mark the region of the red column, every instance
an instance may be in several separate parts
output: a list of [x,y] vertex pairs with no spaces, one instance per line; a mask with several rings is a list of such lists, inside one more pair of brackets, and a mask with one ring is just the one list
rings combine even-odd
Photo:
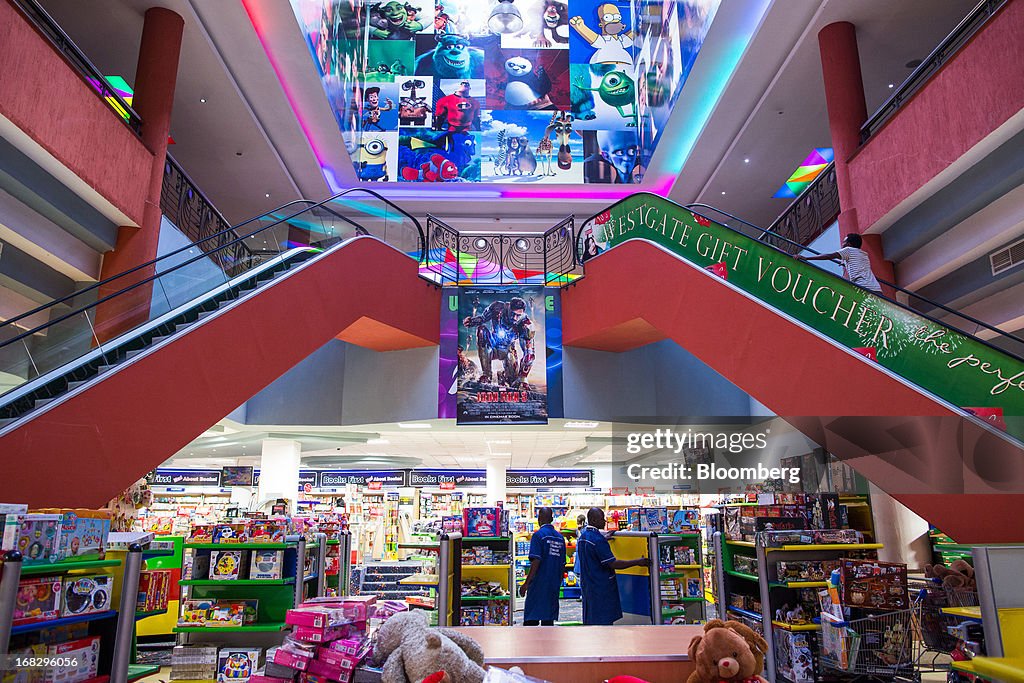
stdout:
[[[153,155],[145,207],[141,227],[125,226],[120,227],[115,249],[104,256],[100,278],[106,279],[156,258],[161,218],[160,198],[184,23],[182,16],[165,8],[155,7],[146,10],[136,73],[133,107],[142,119],[141,137],[144,144]],[[105,341],[148,320],[153,288],[151,282],[97,307],[95,324],[99,340]],[[153,274],[154,268],[149,266],[100,288],[100,298],[112,294]]]
[[[858,222],[855,198],[851,196],[848,161],[860,146],[860,129],[867,119],[867,114],[855,26],[848,22],[835,22],[819,30],[818,36],[830,130],[834,152],[834,162],[840,203],[839,226],[841,239],[850,233],[861,233],[861,227]],[[863,249],[869,254],[876,277],[891,282],[895,281],[893,263],[884,258],[880,235],[863,235]],[[891,295],[892,291],[886,287],[886,291]]]

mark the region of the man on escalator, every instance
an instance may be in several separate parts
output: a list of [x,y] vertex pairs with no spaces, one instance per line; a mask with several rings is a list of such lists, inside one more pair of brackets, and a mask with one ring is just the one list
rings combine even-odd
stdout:
[[796,259],[805,261],[826,260],[842,260],[846,277],[852,283],[879,294],[883,293],[881,287],[872,271],[869,255],[861,249],[863,242],[862,238],[859,234],[851,233],[844,238],[843,246],[839,251],[815,256],[794,255]]

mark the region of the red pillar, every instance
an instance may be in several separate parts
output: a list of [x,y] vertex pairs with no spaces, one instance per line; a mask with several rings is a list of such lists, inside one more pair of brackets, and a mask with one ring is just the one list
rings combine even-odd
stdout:
[[[868,120],[855,26],[848,22],[835,22],[819,30],[818,37],[830,130],[834,152],[834,163],[840,203],[839,226],[841,238],[851,233],[862,233],[857,216],[855,198],[851,196],[848,161],[860,146],[860,127]],[[863,249],[869,254],[876,277],[889,282],[895,282],[893,263],[884,258],[880,235],[863,235]],[[889,295],[893,293],[889,287],[883,287]]]
[[[141,227],[125,226],[120,227],[115,249],[104,256],[100,279],[108,278],[156,258],[161,218],[160,199],[184,22],[181,16],[165,8],[155,7],[146,10],[136,73],[133,107],[142,119],[141,137],[144,145],[154,155]],[[105,341],[148,320],[153,288],[151,282],[97,307],[95,324],[99,340]],[[112,294],[153,274],[154,268],[150,266],[100,288],[100,298]]]

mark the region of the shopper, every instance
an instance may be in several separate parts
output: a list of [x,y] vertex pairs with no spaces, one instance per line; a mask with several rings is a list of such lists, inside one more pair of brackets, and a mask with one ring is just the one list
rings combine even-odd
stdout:
[[605,525],[604,511],[600,508],[594,507],[589,510],[587,516],[588,524],[577,542],[577,554],[580,558],[583,601],[583,625],[610,625],[622,617],[621,605],[615,571],[622,569],[651,566],[649,558],[643,557],[631,560],[617,560],[611,550],[609,542],[601,532]]
[[881,286],[872,271],[869,255],[861,249],[863,242],[861,235],[854,233],[850,233],[843,239],[843,246],[839,251],[815,256],[794,255],[799,260],[809,261],[820,260],[833,260],[840,259],[844,267],[846,279],[855,284],[879,294],[882,293]]
[[551,626],[558,617],[559,607],[559,596],[566,560],[566,545],[562,534],[552,526],[553,512],[550,507],[543,507],[538,510],[538,521],[540,528],[532,534],[529,551],[530,568],[526,579],[519,590],[520,597],[526,595],[524,611],[524,626],[542,625]]

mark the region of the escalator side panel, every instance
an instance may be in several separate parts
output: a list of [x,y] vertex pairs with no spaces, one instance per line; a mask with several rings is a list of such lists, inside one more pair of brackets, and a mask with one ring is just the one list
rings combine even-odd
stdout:
[[[1008,513],[1022,503],[1024,487],[1024,454],[1014,442],[1003,438],[900,379],[879,370],[872,361],[839,346],[725,284],[715,276],[647,242],[627,242],[587,264],[587,276],[563,293],[564,345],[614,351],[640,346],[659,334],[669,338],[879,485],[960,542],[1007,542],[1024,540],[1018,514],[992,518],[995,510]],[[962,493],[992,501],[985,508],[968,509],[958,501],[967,499]]]
[[33,507],[61,506],[99,507],[170,456],[321,346],[364,318],[396,331],[395,341],[381,335],[380,344],[400,346],[416,339],[422,345],[438,344],[440,291],[423,285],[414,260],[373,239],[358,239],[309,262],[269,284],[256,293],[166,341],[163,345],[101,376],[91,385],[38,411],[0,438],[4,477],[0,477],[0,500],[24,501]]

